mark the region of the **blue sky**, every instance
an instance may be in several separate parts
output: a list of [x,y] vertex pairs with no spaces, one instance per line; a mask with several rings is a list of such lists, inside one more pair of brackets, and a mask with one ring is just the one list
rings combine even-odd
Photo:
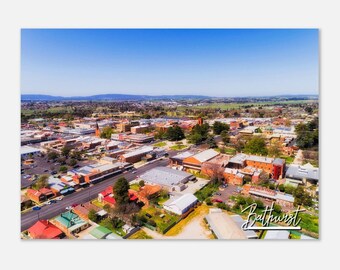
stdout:
[[21,29],[21,94],[43,94],[67,96],[106,94],[110,93],[159,95],[168,94],[196,94],[222,97],[293,94],[317,94],[319,82],[319,52],[318,29],[311,29],[204,29]]

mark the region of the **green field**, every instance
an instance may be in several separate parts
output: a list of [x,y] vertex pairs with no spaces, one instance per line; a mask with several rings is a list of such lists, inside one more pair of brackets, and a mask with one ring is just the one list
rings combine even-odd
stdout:
[[[258,102],[237,103],[214,103],[198,106],[193,106],[189,108],[194,109],[220,109],[224,110],[233,109],[238,109],[247,106],[262,106],[269,105],[267,106],[279,104],[281,105],[286,104],[296,104],[315,103],[319,101],[315,100],[290,100],[288,101],[278,101]],[[182,107],[178,107],[178,110],[184,110],[188,107],[180,106]]]
[[154,144],[153,145],[153,146],[158,147],[163,147],[167,145],[166,142],[159,142]]
[[173,145],[175,146],[171,146],[170,149],[175,150],[181,150],[188,147],[187,145]]

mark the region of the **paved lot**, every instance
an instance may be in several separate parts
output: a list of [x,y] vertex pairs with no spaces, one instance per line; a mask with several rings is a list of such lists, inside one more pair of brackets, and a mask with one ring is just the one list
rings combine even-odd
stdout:
[[218,188],[220,189],[216,192],[222,194],[220,195],[214,195],[213,194],[212,199],[218,199],[226,203],[229,199],[230,196],[234,195],[238,195],[239,193],[237,191],[237,186],[235,185],[229,185],[225,188]]
[[184,190],[178,193],[184,194],[189,193],[193,194],[198,190],[202,189],[203,187],[209,183],[209,180],[203,179],[198,177],[196,182],[189,181],[186,185],[189,186]]
[[[29,176],[36,175],[47,174],[51,174],[52,171],[56,171],[59,172],[60,164],[56,161],[57,162],[48,161],[47,155],[43,157],[37,156],[33,158],[34,162],[34,164],[30,165],[22,165],[20,169],[24,169],[24,174],[21,174],[21,188],[25,188],[29,186],[33,183]],[[83,161],[78,161],[77,165],[80,167],[83,166],[96,163],[96,161],[90,160],[87,160]],[[73,167],[67,166],[71,169]]]

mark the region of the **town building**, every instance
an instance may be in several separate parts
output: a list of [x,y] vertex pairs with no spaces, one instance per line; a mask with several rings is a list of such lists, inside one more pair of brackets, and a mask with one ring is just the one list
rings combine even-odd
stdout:
[[197,197],[190,193],[187,193],[180,196],[175,196],[171,198],[163,204],[163,208],[168,211],[174,213],[178,215],[183,215],[185,214],[195,207],[198,202],[198,201]]
[[286,184],[290,184],[291,185],[296,186],[300,184],[307,185],[305,184],[313,185],[317,185],[319,181],[319,168],[317,168],[308,163],[309,164],[303,165],[297,165],[293,164],[289,165],[289,166],[286,172]]
[[156,167],[146,172],[139,177],[140,179],[146,181],[144,182],[150,184],[155,185],[159,185],[168,190],[169,191],[181,191],[185,189],[186,188],[185,183],[196,178],[195,176],[186,172],[173,169],[166,167]]
[[151,146],[144,146],[124,154],[120,156],[120,159],[125,162],[134,163],[138,162],[142,160],[142,157],[146,156],[146,154],[150,153],[153,151],[153,147]]
[[212,149],[208,149],[192,156],[190,156],[186,158],[183,160],[183,164],[184,168],[188,171],[200,172],[202,167],[202,165],[203,163],[208,161],[219,155],[220,154],[216,151]]
[[230,240],[247,239],[247,237],[245,233],[234,220],[234,219],[220,209],[210,209],[209,213],[205,218],[212,232],[213,232],[217,239],[226,239]]

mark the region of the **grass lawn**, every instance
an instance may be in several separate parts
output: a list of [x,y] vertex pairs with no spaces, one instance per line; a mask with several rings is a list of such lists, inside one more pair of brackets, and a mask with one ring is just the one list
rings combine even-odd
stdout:
[[135,183],[136,184],[131,184],[130,187],[130,189],[137,191],[139,191],[140,187],[139,184]]
[[152,237],[148,235],[145,231],[141,230],[139,230],[128,238],[126,239],[153,239]]
[[[166,228],[172,223],[177,221],[179,218],[180,217],[176,215],[172,215],[168,213],[162,209],[155,208],[154,206],[151,206],[146,209],[142,209],[140,212],[141,215],[145,215],[147,213],[151,215],[152,216],[151,218],[147,218],[148,220],[151,219],[155,221],[156,225],[160,232],[161,232]],[[162,214],[166,215],[162,218],[159,216]]]
[[163,147],[167,145],[167,143],[165,142],[160,142],[153,144],[153,146],[158,147]]
[[200,201],[204,201],[207,198],[211,196],[214,192],[218,191],[218,186],[216,185],[209,184],[205,186],[200,190],[199,190],[194,194]]
[[98,207],[103,208],[104,204],[100,202],[96,199],[94,199],[91,203],[97,206]]
[[284,159],[285,159],[285,160],[287,164],[291,164],[294,160],[294,157],[288,156],[282,156],[279,158]]
[[188,147],[187,145],[173,145],[175,146],[171,146],[170,149],[175,150],[181,150]]
[[208,214],[209,210],[209,208],[207,205],[203,204],[198,207],[191,213],[168,231],[165,235],[168,236],[174,236],[179,234],[187,224],[189,224],[195,217],[202,216],[202,217]]

